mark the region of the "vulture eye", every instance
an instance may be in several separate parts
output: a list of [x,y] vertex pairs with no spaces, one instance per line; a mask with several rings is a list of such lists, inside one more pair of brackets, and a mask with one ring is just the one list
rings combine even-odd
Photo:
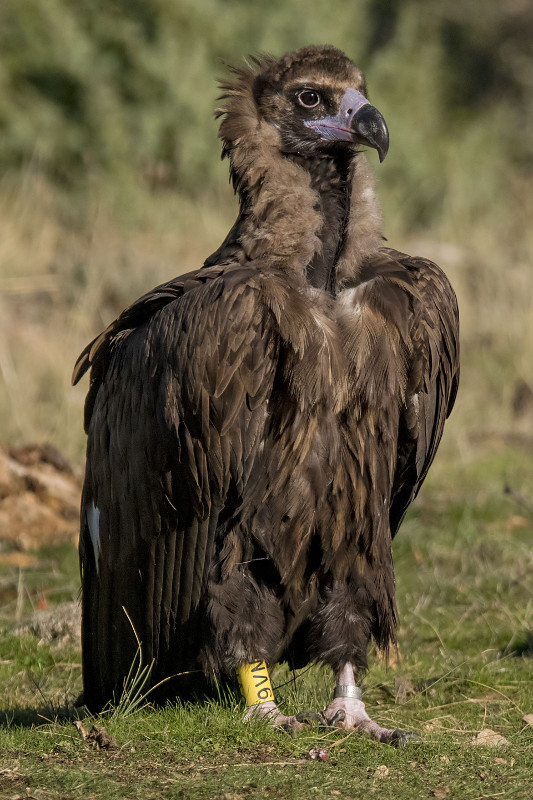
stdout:
[[319,94],[315,90],[305,89],[298,93],[297,97],[299,104],[305,108],[314,108],[319,104],[321,99]]

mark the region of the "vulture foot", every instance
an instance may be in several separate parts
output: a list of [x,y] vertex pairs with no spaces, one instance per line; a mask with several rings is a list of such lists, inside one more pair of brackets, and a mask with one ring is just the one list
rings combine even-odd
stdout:
[[317,722],[321,725],[326,725],[327,722],[323,714],[312,710],[304,711],[292,716],[283,715],[274,701],[269,701],[262,703],[249,706],[244,717],[244,721],[263,719],[274,727],[283,729],[287,731],[295,737],[297,732],[307,729],[312,723]]
[[365,709],[365,705],[361,700],[351,697],[338,697],[331,701],[323,713],[328,726],[344,730],[359,730],[382,742],[403,748],[408,741],[420,738],[417,734],[396,729],[388,729],[380,726],[370,718]]
[[400,729],[393,730],[392,738],[390,739],[389,743],[401,749],[405,748],[409,742],[413,742],[420,741],[421,739],[420,735],[414,732],[408,731],[404,731]]

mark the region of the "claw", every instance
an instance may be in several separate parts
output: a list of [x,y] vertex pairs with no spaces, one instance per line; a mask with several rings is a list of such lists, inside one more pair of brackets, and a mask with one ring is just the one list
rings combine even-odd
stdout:
[[311,710],[307,710],[298,713],[293,717],[285,718],[283,722],[277,725],[287,732],[293,738],[297,738],[297,732],[302,730],[312,724],[317,723],[322,726],[328,725],[322,713]]
[[337,724],[343,723],[346,718],[346,713],[344,709],[339,709],[332,718],[329,724],[330,727],[337,727]]
[[333,699],[325,710],[324,715],[328,723],[328,727],[346,730],[356,730],[366,734],[379,741],[393,745],[401,748],[405,747],[408,741],[421,738],[415,733],[389,729],[379,725],[370,718],[362,701],[357,698],[339,696]]
[[283,730],[287,733],[288,733],[291,738],[296,739],[298,738],[298,733],[294,726],[295,725],[293,725],[289,723],[283,723],[278,726],[279,729]]
[[306,729],[310,724],[317,723],[322,726],[327,725],[326,719],[322,713],[311,710],[307,710],[299,713],[293,716],[287,716],[281,713],[274,701],[268,701],[263,703],[254,705],[248,707],[244,716],[244,721],[250,721],[263,719],[269,724],[276,728],[282,729],[290,734],[293,738],[297,738],[297,732]]
[[395,729],[392,734],[389,741],[390,744],[397,747],[401,749],[405,748],[409,741],[413,742],[422,740],[421,738],[417,733],[409,731],[404,731],[399,729]]
[[306,710],[296,714],[295,718],[297,722],[305,724],[311,724],[315,722],[322,726],[327,725],[327,723],[324,716],[321,712],[317,712],[313,710]]

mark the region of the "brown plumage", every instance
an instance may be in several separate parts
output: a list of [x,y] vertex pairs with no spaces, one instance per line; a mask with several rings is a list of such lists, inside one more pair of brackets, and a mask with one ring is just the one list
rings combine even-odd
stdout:
[[367,101],[364,76],[343,54],[331,47],[309,47],[278,59],[262,58],[235,72],[224,90],[220,136],[240,203],[239,217],[222,245],[197,271],[176,278],[140,298],[84,350],[74,370],[75,382],[91,367],[91,382],[86,404],[87,466],[82,505],[80,551],[83,587],[83,659],[85,702],[96,709],[120,692],[137,647],[125,609],[141,641],[144,663],[154,662],[151,683],[188,671],[162,687],[166,693],[182,696],[201,689],[216,677],[230,678],[239,664],[261,658],[272,664],[285,658],[298,667],[315,658],[340,673],[346,663],[364,671],[370,636],[384,649],[395,641],[396,616],[391,542],[432,461],[455,396],[458,379],[458,311],[452,288],[438,266],[382,246],[381,221],[368,162],[357,146],[368,143],[384,158],[388,141],[384,119]]

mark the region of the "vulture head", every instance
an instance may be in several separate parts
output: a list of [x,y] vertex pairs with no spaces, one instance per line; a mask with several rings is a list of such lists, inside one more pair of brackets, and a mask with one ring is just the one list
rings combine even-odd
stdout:
[[364,75],[344,54],[331,47],[318,48],[314,47],[298,51],[268,65],[254,78],[253,95],[261,116],[279,131],[283,152],[311,154],[330,151],[341,143],[355,148],[359,145],[367,145],[377,150],[381,162],[388,152],[388,129],[382,114],[368,102]]
[[376,149],[382,162],[387,153],[389,142],[387,126],[382,114],[368,101],[365,76],[342,52],[330,46],[316,47],[312,46],[290,53],[278,60],[267,56],[254,59],[250,67],[233,70],[237,78],[235,82],[223,83],[225,106],[218,110],[218,116],[226,115],[219,132],[225,147],[222,155],[231,155],[241,142],[255,135],[265,139],[264,123],[273,128],[270,140],[283,153],[309,156],[342,152],[348,155],[355,153],[362,144]]
[[358,261],[381,243],[381,219],[378,201],[373,191],[373,178],[365,159],[358,157],[362,146],[375,148],[382,162],[388,151],[388,130],[383,116],[368,100],[364,75],[345,54],[331,46],[309,46],[276,59],[270,56],[255,57],[245,66],[233,69],[229,80],[222,83],[222,104],[215,114],[222,119],[218,135],[223,143],[222,157],[229,157],[231,180],[240,197],[241,211],[237,228],[232,229],[223,246],[205,262],[207,266],[235,253],[231,248],[237,236],[247,229],[250,235],[245,246],[247,258],[290,261],[296,270],[304,271],[313,287],[324,288],[341,284],[354,269],[354,258],[348,266],[340,256],[348,239],[359,254]]

